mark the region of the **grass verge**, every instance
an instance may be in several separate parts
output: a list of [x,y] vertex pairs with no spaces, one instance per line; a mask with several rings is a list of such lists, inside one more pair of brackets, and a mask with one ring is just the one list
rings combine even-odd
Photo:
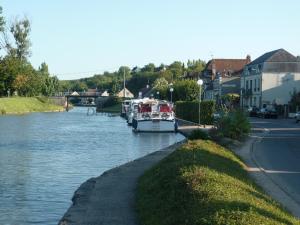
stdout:
[[51,103],[52,102],[44,98],[28,97],[13,97],[11,98],[0,98],[0,114],[19,114],[33,112],[37,112],[58,111],[62,111],[64,107],[56,105],[55,105]]
[[198,141],[190,141],[163,160],[156,166],[147,172],[140,178],[138,186],[137,203],[137,210],[141,224],[148,225],[179,225],[210,224],[214,225],[221,224],[243,224],[247,225],[252,224],[300,224],[300,222],[262,191],[252,180],[245,169],[245,165],[230,151],[211,141],[196,140]]
[[121,103],[118,103],[118,104],[111,106],[99,109],[98,108],[98,112],[102,112],[113,113],[121,113]]

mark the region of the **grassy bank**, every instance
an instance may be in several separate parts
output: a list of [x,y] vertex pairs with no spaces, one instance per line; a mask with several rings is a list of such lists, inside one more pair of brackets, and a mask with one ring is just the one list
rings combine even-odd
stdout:
[[121,105],[123,104],[119,103],[117,104],[112,106],[106,107],[99,109],[98,108],[98,112],[114,113],[121,113],[121,108],[122,106]]
[[199,141],[190,141],[143,175],[139,182],[138,188],[137,205],[137,209],[141,224],[148,225],[179,225],[210,224],[214,225],[221,224],[243,224],[247,225],[252,224],[300,224],[300,222],[288,213],[269,197],[258,187],[253,182],[249,177],[243,163],[230,151],[210,141]]
[[0,98],[0,115],[3,114],[19,114],[33,112],[39,112],[58,111],[62,111],[64,107],[56,105],[55,105],[45,98],[25,97],[15,97],[11,98]]

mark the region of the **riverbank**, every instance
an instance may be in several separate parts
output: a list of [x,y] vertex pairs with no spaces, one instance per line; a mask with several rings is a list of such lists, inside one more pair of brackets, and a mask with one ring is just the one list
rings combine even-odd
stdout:
[[96,225],[100,224],[113,225],[125,224],[132,225],[137,225],[138,223],[137,216],[135,210],[135,196],[138,179],[146,170],[148,170],[176,149],[183,143],[180,142],[161,150],[155,152],[146,156],[107,171],[100,176],[99,177],[90,179],[81,185],[75,193],[72,199],[73,204],[72,205],[65,214],[59,223],[61,225],[86,225],[91,224]]
[[229,150],[224,148],[213,142],[209,141],[197,140],[199,141],[190,141],[174,152],[142,176],[139,182],[137,200],[137,209],[141,225],[142,224],[213,224],[300,224],[300,222],[262,191],[249,176],[244,163]]
[[12,97],[10,98],[0,98],[0,115],[11,114],[22,114],[34,112],[51,112],[64,111],[64,107],[56,105],[46,98],[42,97]]

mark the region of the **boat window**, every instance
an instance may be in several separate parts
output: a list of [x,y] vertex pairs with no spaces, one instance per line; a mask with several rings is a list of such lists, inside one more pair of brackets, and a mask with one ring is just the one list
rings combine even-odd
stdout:
[[169,106],[167,105],[160,105],[160,112],[171,112],[171,110]]
[[143,113],[144,112],[151,112],[151,107],[148,103],[147,105],[141,105],[139,109],[139,112]]

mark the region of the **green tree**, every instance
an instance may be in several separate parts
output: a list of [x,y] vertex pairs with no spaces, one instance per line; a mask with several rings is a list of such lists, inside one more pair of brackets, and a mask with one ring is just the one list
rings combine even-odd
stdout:
[[289,103],[290,103],[291,110],[295,112],[295,111],[300,109],[300,92],[297,92],[295,89],[291,95],[291,99]]
[[155,65],[152,63],[150,63],[146,65],[140,70],[143,72],[154,72],[155,70]]
[[0,7],[0,31],[1,35],[0,44],[0,50],[3,49],[5,49],[6,45],[6,40],[5,25],[6,24],[5,19],[2,14],[3,12],[3,10],[1,6]]
[[172,79],[173,80],[179,79],[179,78],[183,76],[184,72],[184,68],[182,63],[180,61],[176,61],[174,62],[170,65],[168,66],[167,70],[171,71],[173,76]]
[[12,84],[13,89],[17,91],[19,96],[36,96],[40,94],[41,93],[42,85],[41,85],[43,81],[41,76],[39,76],[31,65],[32,64],[26,64],[22,63],[21,68],[18,72]]
[[130,79],[131,75],[131,69],[129,67],[125,66],[121,66],[118,71],[118,77],[122,80],[123,80],[124,72],[125,74],[125,80],[126,80]]
[[39,67],[38,69],[42,75],[49,76],[49,73],[48,66],[44,61]]
[[10,31],[14,38],[15,43],[15,47],[12,46],[14,45],[8,44],[8,53],[12,56],[14,56],[18,58],[18,59],[25,60],[30,56],[30,49],[31,43],[29,37],[29,36],[31,29],[29,19],[25,18],[21,20],[15,20],[10,27]]
[[159,95],[161,99],[167,99],[168,89],[169,85],[167,80],[166,79],[162,77],[163,78],[159,78],[154,81],[154,89],[156,93],[158,91],[160,94]]
[[174,92],[173,96],[174,101],[190,101],[197,100],[199,95],[199,87],[195,80],[177,80],[174,84]]
[[206,65],[206,62],[202,60],[198,59],[200,60],[188,60],[187,65],[187,71],[190,72],[195,73],[199,73],[203,71]]

